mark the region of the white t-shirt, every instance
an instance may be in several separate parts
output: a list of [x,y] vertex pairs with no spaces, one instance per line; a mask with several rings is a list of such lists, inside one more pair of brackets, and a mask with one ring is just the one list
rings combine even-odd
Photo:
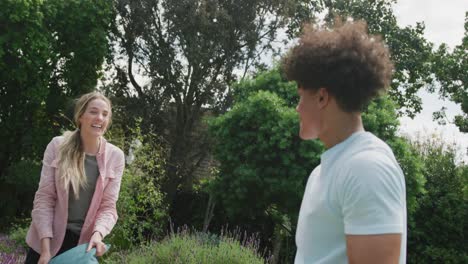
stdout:
[[356,132],[342,142],[327,150],[321,157],[321,165],[315,168],[309,177],[300,210],[296,234],[297,253],[295,259],[295,264],[312,263],[328,263],[335,264],[348,263],[346,252],[346,235],[360,235],[402,233],[402,238],[400,260],[400,264],[406,263],[406,235],[407,231],[406,208],[406,196],[404,175],[391,150],[387,144],[369,132]]

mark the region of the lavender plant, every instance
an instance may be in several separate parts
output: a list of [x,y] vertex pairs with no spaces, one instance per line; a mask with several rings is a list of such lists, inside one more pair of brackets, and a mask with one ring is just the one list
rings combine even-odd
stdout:
[[264,253],[260,253],[259,239],[257,235],[249,235],[237,228],[233,231],[223,230],[220,235],[206,233],[193,231],[185,227],[170,235],[162,241],[154,241],[131,251],[113,253],[109,257],[105,259],[105,263],[185,263],[192,264],[204,263],[223,264],[227,263],[250,264],[268,263],[270,258]]
[[25,260],[26,250],[23,246],[19,245],[12,240],[7,236],[3,234],[0,234],[0,263],[5,264],[9,264],[24,263]]

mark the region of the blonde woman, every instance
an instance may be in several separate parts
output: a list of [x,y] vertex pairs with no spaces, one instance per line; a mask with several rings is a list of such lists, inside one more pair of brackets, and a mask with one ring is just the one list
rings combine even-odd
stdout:
[[111,122],[112,113],[110,100],[99,92],[93,92],[84,95],[79,98],[75,106],[74,119],[77,129],[71,132],[67,132],[62,136],[53,138],[45,150],[39,186],[35,196],[32,213],[32,222],[25,240],[30,247],[25,263],[48,263],[52,257],[80,244],[89,243],[88,250],[95,247],[97,257],[105,253],[105,246],[102,241],[105,236],[109,234],[117,220],[116,204],[120,188],[121,179],[125,164],[123,151],[106,141],[103,136]]

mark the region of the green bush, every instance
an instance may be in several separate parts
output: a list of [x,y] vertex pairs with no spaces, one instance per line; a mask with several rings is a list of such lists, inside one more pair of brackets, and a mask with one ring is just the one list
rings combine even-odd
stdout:
[[26,243],[26,237],[31,219],[29,218],[23,220],[21,224],[15,224],[11,230],[8,236],[14,243],[16,247],[20,247],[24,249],[26,249],[29,247]]
[[204,233],[189,234],[187,231],[171,236],[161,242],[153,242],[139,248],[131,252],[120,252],[111,254],[105,261],[105,263],[123,263],[127,264],[150,263],[193,264],[206,263],[214,264],[240,263],[252,264],[265,262],[262,257],[258,254],[258,248],[255,239],[251,240],[248,239],[242,242],[232,237],[225,236],[221,237]]
[[117,208],[119,219],[116,225],[105,242],[112,244],[115,249],[127,249],[139,244],[150,238],[160,236],[163,232],[166,219],[166,208],[163,204],[163,196],[158,186],[153,183],[151,178],[147,176],[132,172],[132,169],[129,169],[124,172],[119,200],[117,204]]
[[35,192],[36,192],[40,177],[41,167],[42,165],[40,161],[25,159],[16,162],[9,166],[0,185],[0,226],[10,228],[10,224],[14,223],[15,219],[20,218],[29,217],[32,209],[33,201]]
[[9,257],[21,255],[24,255],[24,253],[28,247],[25,241],[26,236],[29,226],[31,219],[24,219],[23,221],[19,221],[11,226],[9,231],[7,235],[4,234],[0,234],[0,255],[5,254],[2,256],[0,256],[0,263],[12,263]]
[[466,190],[468,173],[468,165],[456,163],[456,151],[451,147],[443,144],[439,137],[415,143],[415,147],[418,151],[424,164],[423,174],[427,180],[425,186],[426,192],[418,196],[419,207],[414,215],[415,226],[409,229],[408,236],[408,263],[468,263],[468,255],[466,249],[466,244],[468,221],[468,207],[467,198],[464,191]]
[[241,219],[245,221],[255,216],[260,217],[266,213],[270,208],[274,208],[281,214],[288,215],[295,222],[302,198],[303,186],[310,172],[319,162],[319,154],[323,149],[317,141],[303,141],[298,138],[299,123],[297,115],[293,109],[286,106],[284,101],[272,92],[261,91],[251,95],[244,101],[237,103],[231,111],[217,118],[211,122],[210,127],[212,134],[219,143],[215,147],[215,155],[220,164],[220,176],[215,180],[214,185],[215,196],[222,202],[230,216]]
[[[106,241],[113,245],[113,249],[128,249],[150,239],[162,237],[167,221],[167,207],[164,203],[164,196],[160,189],[159,181],[164,174],[164,165],[165,159],[164,150],[156,136],[150,134],[142,136],[138,127],[133,132],[135,139],[132,144],[133,152],[135,159],[126,168],[122,180],[121,188],[117,205],[119,220]],[[123,141],[114,135],[113,140],[115,142]],[[136,140],[143,143],[135,144]]]

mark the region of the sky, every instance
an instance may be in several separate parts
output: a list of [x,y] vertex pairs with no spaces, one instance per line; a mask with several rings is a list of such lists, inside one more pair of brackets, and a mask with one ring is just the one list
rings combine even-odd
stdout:
[[[468,10],[468,0],[400,0],[394,6],[394,10],[399,26],[416,25],[416,22],[424,22],[425,26],[425,38],[434,43],[436,47],[445,42],[452,49],[457,45],[461,44],[464,32],[464,26],[465,14]],[[412,138],[422,137],[424,138],[436,134],[440,135],[446,142],[456,144],[459,151],[460,159],[468,163],[468,133],[461,133],[456,126],[452,124],[441,126],[432,120],[432,113],[441,109],[443,106],[447,108],[447,116],[450,120],[457,114],[462,113],[459,105],[449,101],[439,99],[437,95],[427,93],[423,89],[418,93],[423,102],[423,111],[413,119],[405,117],[400,119],[401,124],[400,133]]]

